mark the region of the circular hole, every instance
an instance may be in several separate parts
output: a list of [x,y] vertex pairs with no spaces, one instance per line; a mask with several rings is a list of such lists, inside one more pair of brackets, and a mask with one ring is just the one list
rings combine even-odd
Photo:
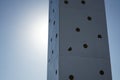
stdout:
[[101,39],[102,37],[102,35],[100,34],[98,34],[98,38]]
[[54,2],[51,0],[50,3],[51,4]]
[[55,25],[55,21],[54,20],[53,25]]
[[83,44],[84,49],[85,48],[88,48],[88,45],[87,44]]
[[66,0],[63,2],[66,4],[68,4],[68,1]]
[[53,10],[53,14],[55,12],[54,8]]
[[88,16],[87,18],[90,22],[92,19],[92,17]]
[[74,80],[74,76],[73,75],[69,75],[69,80]]
[[50,40],[52,43],[52,38]]
[[76,28],[76,31],[79,32],[80,32],[80,28]]
[[57,74],[57,69],[55,72],[56,76]]
[[50,59],[47,61],[50,62]]
[[82,0],[81,3],[84,4],[86,3],[85,0]]
[[52,51],[52,55],[54,53],[53,49]]
[[58,35],[56,32],[56,37],[57,39]]
[[51,20],[49,18],[49,24]]
[[100,70],[99,73],[100,75],[104,75],[104,71],[102,70]]
[[68,51],[72,51],[72,47],[70,47],[69,46]]

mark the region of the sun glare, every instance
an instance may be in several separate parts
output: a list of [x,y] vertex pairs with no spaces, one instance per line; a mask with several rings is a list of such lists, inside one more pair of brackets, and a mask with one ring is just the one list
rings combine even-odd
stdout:
[[25,15],[24,20],[25,24],[23,25],[26,27],[23,27],[24,33],[21,34],[24,34],[25,38],[27,41],[27,42],[31,47],[32,48],[40,49],[41,47],[45,47],[46,48],[47,47],[48,37],[48,18],[47,13],[43,12],[40,12],[39,9],[35,9],[31,11],[31,9],[26,11],[26,17]]
[[43,20],[41,20],[41,17],[38,17],[36,18],[29,22],[31,23],[29,25],[26,33],[27,33],[28,40],[32,47],[35,47],[40,48],[40,46],[46,46],[47,45],[48,35],[48,29],[47,18],[46,17],[42,17]]
[[37,22],[33,22],[33,26],[31,26],[30,32],[30,36],[29,36],[31,40],[31,43],[35,46],[41,46],[42,45],[43,46],[47,44],[48,37],[47,39],[48,32],[47,25],[48,24],[45,24],[46,21],[42,21],[43,23],[40,23],[39,20]]

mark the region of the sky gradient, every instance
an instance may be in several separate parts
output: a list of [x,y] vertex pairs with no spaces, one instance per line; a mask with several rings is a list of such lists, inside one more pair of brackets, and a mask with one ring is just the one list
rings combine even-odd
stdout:
[[110,53],[111,59],[112,73],[113,80],[120,80],[120,61],[119,63],[120,59],[120,41],[119,43],[120,39],[120,0],[113,0],[115,1],[111,0],[105,0],[106,10],[107,23],[108,31],[109,43]]
[[[49,7],[48,0],[0,0],[0,80],[47,80],[47,52],[48,26],[48,13]],[[120,31],[120,15],[120,0],[105,0],[106,11],[107,23],[109,41],[110,53],[111,59],[112,73],[113,80],[120,80],[120,61],[119,63],[120,57],[120,35],[119,37]]]

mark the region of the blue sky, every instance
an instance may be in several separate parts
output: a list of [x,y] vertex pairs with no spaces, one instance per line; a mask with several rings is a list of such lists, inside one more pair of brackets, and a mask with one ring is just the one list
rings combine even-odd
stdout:
[[47,54],[47,42],[48,20],[48,1],[46,0],[0,0],[0,80],[46,80]]
[[109,42],[110,52],[111,60],[112,70],[113,80],[120,80],[120,61],[119,63],[120,59],[120,41],[119,43],[120,39],[120,30],[119,32],[120,28],[120,15],[119,17],[120,13],[120,0],[113,0],[115,1],[111,0],[105,0],[106,4],[106,12],[107,20],[108,30]]
[[[48,0],[0,0],[0,80],[46,80],[47,68],[47,44],[48,24]],[[113,76],[113,80],[120,80],[120,62],[119,64],[120,57],[120,53],[119,55],[120,49],[120,36],[119,38],[120,30],[120,15],[119,17],[120,11],[120,0],[105,0],[106,5],[106,13],[108,29],[109,43],[111,59],[112,72]]]

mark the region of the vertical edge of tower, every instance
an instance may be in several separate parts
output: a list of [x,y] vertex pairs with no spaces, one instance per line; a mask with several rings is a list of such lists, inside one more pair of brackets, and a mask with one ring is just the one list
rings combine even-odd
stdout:
[[48,34],[49,32],[48,37],[48,54],[47,69],[47,80],[58,80],[59,74],[58,76],[59,72],[59,68],[58,70],[59,65],[58,67],[59,61],[58,63],[59,55],[59,0],[49,0],[49,30]]
[[107,22],[106,9],[105,4],[106,6],[105,0],[104,0],[103,4],[104,3],[103,7],[104,5],[104,13],[105,17],[106,29],[106,33],[107,31],[106,35],[108,36],[106,36],[108,48],[108,54],[109,52],[108,57],[109,66],[110,70],[109,68],[110,72],[110,77],[109,75],[110,79],[110,80],[114,80],[112,78],[112,68],[111,61],[110,50],[109,43],[109,39],[108,35],[109,37],[108,32],[108,28],[107,30],[108,27]]

